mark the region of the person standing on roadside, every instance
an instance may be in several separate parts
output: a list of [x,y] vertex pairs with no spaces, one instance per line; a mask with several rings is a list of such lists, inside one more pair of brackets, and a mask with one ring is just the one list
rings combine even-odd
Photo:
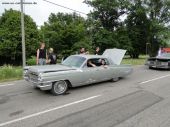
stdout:
[[57,58],[55,54],[54,55],[54,51],[53,48],[51,48],[49,49],[48,60],[48,64],[56,64],[57,62]]
[[45,47],[45,43],[43,42],[41,42],[40,47],[41,48],[37,49],[37,53],[36,64],[39,65],[46,65],[46,60],[48,59],[47,54]]
[[100,49],[101,48],[97,47],[96,46],[95,55],[99,55]]
[[160,47],[158,51],[158,56],[161,56],[164,52],[163,47]]
[[86,54],[85,49],[86,48],[82,47],[81,46],[79,54],[84,54],[85,55]]

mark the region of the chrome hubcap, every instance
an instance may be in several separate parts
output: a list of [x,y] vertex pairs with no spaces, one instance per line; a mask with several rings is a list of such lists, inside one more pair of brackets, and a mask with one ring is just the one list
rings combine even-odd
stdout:
[[64,92],[66,89],[67,85],[65,81],[58,81],[60,82],[56,82],[54,85],[54,88],[55,92],[59,94]]

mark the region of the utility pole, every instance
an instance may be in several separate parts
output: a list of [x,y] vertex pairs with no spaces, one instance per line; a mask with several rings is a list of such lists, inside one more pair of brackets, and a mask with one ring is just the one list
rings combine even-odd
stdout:
[[26,59],[25,46],[25,31],[24,22],[24,18],[23,5],[23,3],[24,5],[23,0],[20,0],[21,8],[21,26],[22,40],[22,57],[23,69],[26,65]]

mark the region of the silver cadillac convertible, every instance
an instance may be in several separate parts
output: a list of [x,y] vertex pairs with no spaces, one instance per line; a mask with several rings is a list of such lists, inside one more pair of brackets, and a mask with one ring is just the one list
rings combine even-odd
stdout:
[[102,54],[104,55],[74,55],[70,56],[64,60],[61,64],[53,65],[37,66],[33,66],[25,67],[24,70],[24,79],[32,84],[33,84],[34,87],[39,88],[42,90],[51,90],[51,91],[54,95],[58,95],[63,94],[67,91],[69,87],[74,87],[86,85],[105,81],[115,81],[119,80],[119,78],[126,76],[132,73],[132,69],[131,65],[120,65],[121,62],[126,50],[116,49],[108,49]]

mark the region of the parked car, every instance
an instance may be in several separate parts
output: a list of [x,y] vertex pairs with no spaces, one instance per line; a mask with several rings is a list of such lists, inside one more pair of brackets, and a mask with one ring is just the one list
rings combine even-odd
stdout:
[[[65,59],[62,63],[63,64],[51,65],[39,66],[25,67],[24,72],[24,77],[26,81],[31,82],[34,86],[39,88],[42,90],[51,90],[51,91],[54,95],[58,95],[63,94],[67,91],[69,87],[74,87],[86,85],[105,81],[110,80],[115,81],[119,80],[119,78],[126,76],[132,73],[132,69],[131,65],[120,65],[121,62],[124,55],[126,51],[125,50],[117,49],[107,49],[104,53],[103,55],[72,55]],[[95,65],[93,68],[91,64]]]
[[154,68],[165,69],[170,69],[170,53],[164,53],[159,56],[155,57],[151,57],[147,59],[146,64],[150,69]]

